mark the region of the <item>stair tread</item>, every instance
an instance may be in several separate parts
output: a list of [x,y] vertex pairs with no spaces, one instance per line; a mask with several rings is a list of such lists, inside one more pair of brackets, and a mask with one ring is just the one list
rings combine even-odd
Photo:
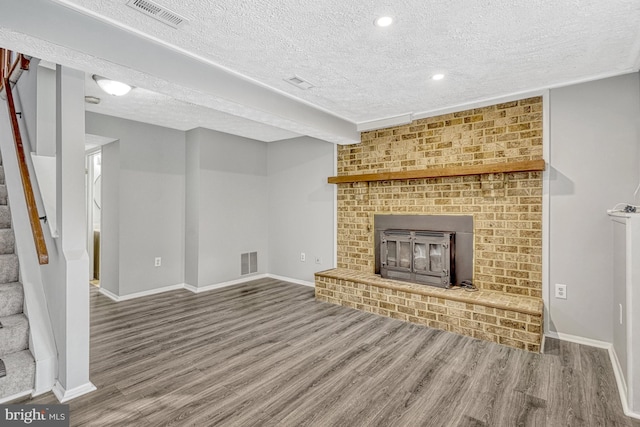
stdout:
[[3,398],[17,395],[17,394],[33,390],[35,383],[35,360],[29,350],[24,350],[0,357],[5,366],[6,376],[0,378],[0,403]]

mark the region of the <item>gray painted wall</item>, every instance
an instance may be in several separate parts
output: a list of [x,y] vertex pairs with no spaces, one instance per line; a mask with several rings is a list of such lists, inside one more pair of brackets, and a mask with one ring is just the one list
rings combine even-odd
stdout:
[[[193,170],[188,170],[189,182],[197,178],[197,188],[188,191],[198,191],[197,202],[190,195],[187,209],[196,209],[197,213],[187,212],[188,221],[197,221],[198,250],[197,261],[198,279],[197,284],[189,283],[200,287],[240,279],[240,255],[247,252],[258,252],[258,274],[268,272],[268,195],[267,172],[267,143],[204,129],[197,129],[187,132],[189,169],[193,168],[194,158],[199,156],[198,176],[192,176]],[[187,248],[193,245],[193,230],[191,226],[188,230]],[[195,261],[189,258],[187,265],[193,268]],[[200,156],[193,154],[196,149]],[[186,275],[192,278],[192,272]]]
[[[87,132],[119,140],[103,147],[102,287],[120,296],[182,283],[202,287],[240,279],[240,254],[258,251],[258,274],[270,273],[312,283],[314,272],[334,266],[333,242],[334,188],[325,181],[333,173],[334,149],[332,144],[310,138],[301,138],[269,144],[205,129],[196,129],[186,133],[87,112]],[[162,268],[152,267],[155,256],[163,257]],[[299,252],[307,253],[306,263],[299,262]],[[277,235],[270,246],[269,235]],[[321,264],[315,264],[315,257],[321,257]]]
[[[335,158],[334,144],[308,137],[303,137],[268,144],[269,204],[269,273],[310,282],[314,282],[314,273],[334,267],[334,185],[327,183],[327,177],[333,175]],[[300,252],[305,252],[306,262],[300,262]],[[316,264],[315,257],[321,258],[321,264]]]
[[[640,141],[640,87],[638,73],[557,89],[550,90],[550,295],[549,308],[551,321],[550,330],[612,343],[612,320],[613,243],[612,224],[606,212],[620,201],[640,205],[640,199],[632,197],[640,177],[639,145]],[[554,292],[556,283],[567,284],[567,300],[555,299]]]
[[119,225],[120,221],[119,176],[120,142],[116,141],[103,146],[101,155],[102,165],[102,173],[101,196],[102,202],[100,255],[101,259],[100,286],[113,294],[120,295],[120,271],[119,267],[120,229]]
[[[103,166],[106,174],[109,169],[116,168],[118,175],[117,191],[103,192],[103,205],[107,210],[109,204],[117,204],[118,231],[116,235],[103,231],[101,238],[105,245],[114,244],[118,249],[118,266],[109,258],[102,260],[102,274],[117,274],[119,285],[118,295],[122,296],[184,283],[185,175],[185,136],[184,132],[98,114],[86,113],[86,128],[88,133],[119,139],[119,149],[110,156],[103,157]],[[154,267],[154,257],[162,257],[162,267]],[[119,240],[116,244],[108,241],[116,236]],[[109,178],[105,174],[103,182]]]

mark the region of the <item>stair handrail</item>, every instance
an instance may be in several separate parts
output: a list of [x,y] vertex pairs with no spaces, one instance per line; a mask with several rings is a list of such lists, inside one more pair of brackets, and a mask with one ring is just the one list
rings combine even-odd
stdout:
[[[30,60],[25,55],[21,54],[16,55],[15,61],[11,62],[13,52],[7,49],[0,48],[0,91],[1,93],[5,86],[5,77],[10,79],[17,67],[20,66],[20,70],[28,70]],[[19,73],[14,79],[14,84],[19,77]]]
[[[26,58],[20,54],[12,66],[8,69],[8,64],[10,56],[10,52],[3,49],[2,56],[2,84],[6,94],[7,101],[10,119],[16,150],[19,168],[33,236],[38,259],[40,265],[48,264],[48,252],[39,216],[25,154],[12,92],[11,83],[9,79],[18,64],[24,67]],[[28,61],[26,66],[28,69]]]

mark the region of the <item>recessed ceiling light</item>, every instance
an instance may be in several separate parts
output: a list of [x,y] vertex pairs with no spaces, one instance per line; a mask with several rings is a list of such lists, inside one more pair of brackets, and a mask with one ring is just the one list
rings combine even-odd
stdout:
[[431,77],[432,79],[433,80],[441,80],[445,77],[444,74],[435,74]]
[[389,16],[382,16],[375,19],[374,24],[379,27],[385,27],[390,26],[393,22],[393,18]]
[[97,75],[92,75],[93,78],[101,89],[110,95],[117,96],[122,96],[127,94],[132,88],[130,85],[120,82],[108,79]]

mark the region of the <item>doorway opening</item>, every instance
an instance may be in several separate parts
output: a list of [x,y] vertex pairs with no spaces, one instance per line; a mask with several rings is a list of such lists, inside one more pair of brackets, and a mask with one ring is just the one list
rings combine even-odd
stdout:
[[86,182],[87,206],[87,250],[89,257],[89,280],[92,285],[99,287],[100,283],[100,268],[101,264],[100,259],[100,242],[102,201],[101,192],[102,177],[101,170],[101,147],[86,152],[86,162],[87,178]]

